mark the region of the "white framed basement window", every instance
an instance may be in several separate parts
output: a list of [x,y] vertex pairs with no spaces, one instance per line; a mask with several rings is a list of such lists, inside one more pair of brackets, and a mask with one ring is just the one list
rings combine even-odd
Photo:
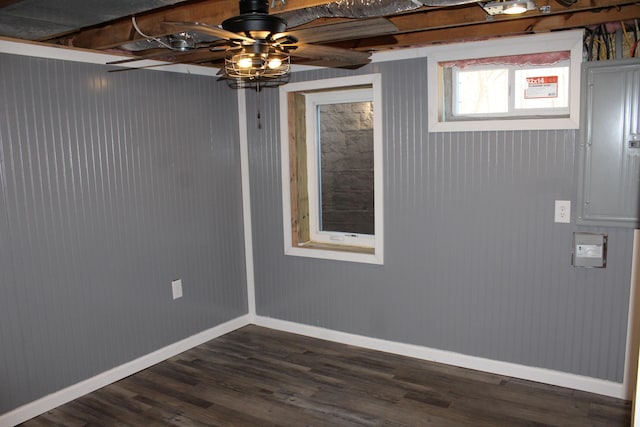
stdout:
[[287,84],[280,87],[282,174],[283,192],[283,214],[285,254],[289,255],[378,264],[383,264],[382,130],[380,74],[366,75]]
[[536,129],[579,129],[579,110],[580,66],[582,58],[582,31],[578,30],[449,45],[429,49],[428,77],[429,91],[429,121],[429,131],[525,130]]

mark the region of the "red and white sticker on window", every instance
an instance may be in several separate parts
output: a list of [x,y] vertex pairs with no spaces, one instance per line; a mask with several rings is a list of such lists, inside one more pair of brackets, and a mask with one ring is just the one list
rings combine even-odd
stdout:
[[527,84],[524,95],[524,99],[547,98],[551,98],[558,97],[558,76],[543,76],[539,77],[526,77]]

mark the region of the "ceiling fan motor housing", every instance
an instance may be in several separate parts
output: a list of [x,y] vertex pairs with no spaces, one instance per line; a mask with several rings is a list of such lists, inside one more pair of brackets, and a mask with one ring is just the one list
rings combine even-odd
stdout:
[[257,13],[261,13],[268,14],[268,0],[240,0],[239,2],[240,14]]
[[250,34],[258,38],[265,38],[270,35],[286,31],[287,27],[286,21],[280,17],[268,14],[268,0],[240,0],[239,6],[241,15],[232,17],[222,22],[222,28],[230,32]]

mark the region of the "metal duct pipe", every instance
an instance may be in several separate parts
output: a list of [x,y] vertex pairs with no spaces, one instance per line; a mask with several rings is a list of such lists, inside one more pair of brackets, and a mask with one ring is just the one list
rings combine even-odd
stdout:
[[476,2],[479,0],[340,0],[335,2],[281,14],[280,16],[286,20],[290,29],[307,23],[319,18],[341,17],[344,18],[369,18],[386,16],[417,9],[423,6],[452,6]]

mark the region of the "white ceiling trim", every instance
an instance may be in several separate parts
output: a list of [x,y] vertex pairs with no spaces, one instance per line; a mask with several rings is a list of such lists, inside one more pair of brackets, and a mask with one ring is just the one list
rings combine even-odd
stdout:
[[[112,54],[100,53],[83,49],[61,46],[46,45],[46,44],[34,42],[26,42],[8,38],[0,37],[0,53],[3,53],[35,57],[105,65],[108,62],[130,58],[127,56]],[[139,68],[153,66],[147,70],[181,73],[199,75],[216,76],[219,69],[215,68],[185,64],[173,64],[169,62],[156,61],[152,60],[143,60],[132,63],[120,65],[124,68]]]

